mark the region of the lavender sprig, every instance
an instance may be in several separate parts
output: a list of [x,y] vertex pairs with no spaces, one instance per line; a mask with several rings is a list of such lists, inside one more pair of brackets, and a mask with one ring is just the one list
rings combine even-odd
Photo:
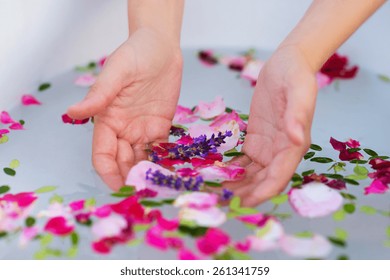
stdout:
[[165,175],[158,170],[152,171],[152,169],[148,169],[146,173],[146,179],[152,182],[156,185],[166,187],[177,190],[199,191],[204,182],[202,176],[191,177],[185,178],[174,175]]

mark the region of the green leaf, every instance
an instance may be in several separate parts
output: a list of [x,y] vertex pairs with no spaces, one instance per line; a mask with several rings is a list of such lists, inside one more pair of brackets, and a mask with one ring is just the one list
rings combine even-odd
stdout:
[[226,152],[225,151],[224,156],[229,157],[233,157],[245,155],[243,152],[239,152],[237,151],[235,152]]
[[62,255],[62,251],[58,249],[56,249],[46,248],[46,254],[49,255],[56,257],[60,257]]
[[164,204],[158,201],[148,200],[143,200],[139,202],[141,203],[139,204],[141,204],[146,207],[159,207],[163,205]]
[[239,209],[240,207],[241,200],[240,197],[236,196],[232,198],[229,204],[229,208],[233,210]]
[[59,203],[62,204],[64,200],[63,197],[60,196],[56,194],[55,194],[50,198],[49,203],[51,204],[55,203]]
[[346,247],[347,243],[346,245],[346,241],[336,237],[328,237],[328,240],[334,245],[340,247]]
[[113,197],[126,198],[132,196],[132,194],[125,193],[121,193],[117,192],[119,193],[111,193],[112,198]]
[[7,135],[2,135],[4,136],[0,137],[0,144],[2,144],[7,143],[9,139]]
[[88,198],[90,199],[86,199],[85,202],[85,208],[87,208],[87,209],[92,207],[96,205],[96,200],[93,198]]
[[340,180],[344,179],[345,178],[341,175],[339,174],[325,173],[320,174],[328,178]]
[[76,232],[72,232],[71,236],[70,234],[71,241],[71,245],[72,243],[73,247],[77,247],[77,246],[79,242],[79,237],[77,233]]
[[312,158],[315,154],[315,152],[309,152],[305,154],[304,157],[305,160]]
[[299,174],[295,173],[292,177],[291,181],[292,180],[294,182],[299,181],[303,181],[303,179]]
[[50,244],[53,240],[53,236],[51,234],[48,234],[41,236],[40,241],[41,246],[44,247],[45,247]]
[[354,204],[350,203],[346,203],[348,204],[344,204],[343,208],[345,212],[349,214],[353,214],[354,213],[356,208]]
[[44,250],[41,250],[35,253],[34,255],[34,259],[41,260],[46,259],[47,256],[46,251],[47,250],[42,249]]
[[351,148],[347,150],[350,154],[351,153],[357,152],[361,150],[361,148]]
[[314,173],[315,171],[316,170],[313,169],[309,170],[302,172],[302,176],[308,176]]
[[15,159],[11,161],[9,165],[9,168],[14,169],[18,168],[20,166],[20,162],[16,159]]
[[342,209],[339,210],[335,212],[334,212],[332,216],[335,221],[341,221],[345,219],[345,211]]
[[379,74],[378,77],[379,79],[385,82],[386,82],[390,83],[390,77],[387,76],[382,74]]
[[51,84],[49,83],[44,83],[40,85],[38,89],[40,91],[44,91],[50,88],[51,86]]
[[344,178],[344,181],[349,184],[354,185],[358,185],[360,184],[356,181],[352,179],[348,178]]
[[287,219],[292,217],[293,216],[289,213],[273,213],[272,215],[282,220]]
[[374,156],[375,157],[379,155],[374,151],[370,149],[366,149],[368,148],[364,149],[363,149],[365,153],[369,155],[370,156]]
[[377,213],[377,210],[376,209],[372,207],[367,205],[364,205],[360,207],[360,211],[368,215],[373,215]]
[[354,159],[350,161],[350,163],[357,164],[365,164],[369,161],[365,160],[362,160]]
[[25,221],[25,223],[26,227],[30,227],[34,226],[36,222],[35,218],[31,217],[27,217]]
[[365,167],[357,165],[356,167],[355,165],[354,172],[355,174],[359,175],[368,176],[366,175],[370,172]]
[[325,157],[313,157],[315,158],[311,158],[310,161],[320,163],[328,163],[333,162],[333,159]]
[[77,256],[78,252],[78,247],[75,247],[73,246],[69,248],[69,251],[68,249],[66,256],[67,254],[67,257],[71,258],[75,258]]
[[148,229],[149,229],[150,225],[146,224],[135,224],[133,227],[133,228],[135,232],[144,231]]
[[175,201],[175,199],[163,199],[161,202],[165,204],[172,205]]
[[44,193],[51,192],[57,189],[57,187],[55,186],[44,186],[40,188],[39,188],[33,192],[37,193],[35,194],[40,194]]
[[297,237],[302,238],[311,238],[315,235],[312,232],[308,231],[302,231],[304,232],[300,232],[293,234]]
[[345,179],[348,179],[356,181],[363,180],[367,178],[367,175],[362,175],[352,174],[347,176],[346,175]]
[[336,228],[335,231],[335,235],[338,239],[346,241],[348,237],[348,232],[341,228]]
[[120,188],[119,191],[121,193],[134,193],[135,191],[135,187],[133,186],[124,186]]
[[390,227],[389,225],[386,229],[386,234],[389,239],[390,237]]
[[2,185],[4,186],[0,186],[0,195],[6,193],[10,190],[10,187],[7,185]]
[[218,182],[206,181],[204,181],[204,184],[210,187],[222,187],[222,184]]
[[343,197],[344,198],[350,200],[355,200],[357,199],[356,196],[353,195],[348,193],[340,192],[340,193]]
[[208,229],[207,227],[189,227],[181,224],[178,229],[181,233],[194,237],[199,237],[204,235]]
[[239,116],[243,121],[247,121],[249,119],[249,115],[247,114],[239,114]]
[[310,147],[310,149],[317,151],[322,151],[322,149],[319,145],[313,144],[311,144]]
[[348,255],[342,255],[338,256],[337,260],[349,260],[349,259]]
[[229,107],[226,107],[225,110],[226,113],[230,113],[233,112],[233,109]]
[[0,231],[0,239],[5,237],[9,234],[8,233],[4,231]]
[[242,208],[238,208],[233,210],[237,211],[235,212],[241,215],[249,215],[258,213],[258,211],[257,210],[253,208],[249,208],[244,207]]
[[13,169],[6,167],[7,168],[3,168],[4,173],[10,176],[14,176],[16,175],[16,171]]
[[133,239],[126,244],[129,246],[137,246],[141,244],[142,243],[142,239],[140,238],[135,238]]
[[23,120],[19,120],[19,122],[21,125],[25,125],[25,121]]
[[275,196],[271,198],[271,202],[277,205],[280,205],[288,201],[288,195],[286,194],[281,194],[276,196]]

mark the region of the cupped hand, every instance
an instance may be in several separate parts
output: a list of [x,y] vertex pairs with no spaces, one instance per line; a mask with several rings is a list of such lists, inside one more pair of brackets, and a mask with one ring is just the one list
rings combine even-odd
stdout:
[[277,50],[261,70],[251,103],[246,139],[243,148],[244,156],[234,159],[246,168],[246,175],[243,180],[224,184],[229,188],[233,190],[235,194],[242,198],[243,205],[253,207],[276,195],[285,189],[303,156],[309,147],[311,142],[310,133],[317,92],[317,86],[314,72],[310,67],[302,53],[294,47],[285,47]]
[[147,158],[145,150],[148,144],[155,141],[166,141],[177,104],[180,91],[182,71],[182,58],[180,48],[174,45],[161,34],[149,29],[141,29],[136,32],[108,58],[101,73],[83,101],[70,107],[67,114],[76,120],[94,116],[93,152],[92,159],[94,167],[105,183],[115,190],[122,186],[131,167],[138,161]]

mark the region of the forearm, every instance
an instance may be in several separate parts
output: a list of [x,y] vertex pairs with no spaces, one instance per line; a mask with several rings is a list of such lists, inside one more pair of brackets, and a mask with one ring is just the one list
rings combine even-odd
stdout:
[[348,39],[359,26],[383,4],[387,0],[314,0],[312,4],[302,19],[280,46],[296,46],[303,53],[314,72],[320,69],[320,68],[327,59],[342,43]]
[[170,40],[171,40],[179,46],[184,3],[184,0],[128,0],[128,11],[129,33],[130,35],[137,30],[141,28],[150,28],[158,32]]

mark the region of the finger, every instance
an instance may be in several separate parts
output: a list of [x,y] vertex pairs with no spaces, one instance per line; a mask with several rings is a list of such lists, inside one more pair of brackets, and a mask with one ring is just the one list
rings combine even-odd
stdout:
[[124,181],[122,177],[118,166],[116,161],[117,149],[117,139],[116,135],[113,130],[104,124],[105,123],[96,122],[94,127],[93,144],[92,150],[93,148],[92,158],[93,164],[97,172],[105,183],[112,189],[117,190],[123,185]]
[[288,94],[288,99],[286,111],[284,118],[285,124],[287,129],[287,133],[292,142],[297,145],[301,145],[305,143],[305,138],[309,133],[311,125],[314,112],[316,96],[316,88],[315,81],[307,82],[312,80],[308,78],[308,81],[301,83],[296,87],[291,89],[291,90]]
[[302,152],[300,148],[293,147],[276,155],[270,166],[266,168],[266,173],[264,178],[257,178],[255,186],[251,194],[244,198],[243,203],[245,206],[252,207],[257,205],[269,199],[278,194],[284,190],[288,184],[298,165],[301,160],[301,156]]
[[[78,119],[84,119],[96,115],[108,106],[122,89],[124,86],[124,81],[129,78],[117,60],[119,58],[113,57],[105,64],[105,67],[99,75],[94,85],[92,86],[87,95],[82,101],[69,107],[67,113],[71,118]],[[126,83],[130,83],[127,80]]]
[[237,165],[244,168],[249,165],[252,161],[248,156],[244,154],[244,155],[234,157],[230,160],[226,162],[227,165],[231,165],[232,164]]
[[131,146],[134,152],[134,163],[137,163],[143,160],[147,160],[148,158],[148,144],[135,144]]
[[134,164],[134,162],[135,156],[130,144],[125,140],[123,139],[118,139],[118,144],[117,155],[116,159],[119,167],[120,172],[123,178],[126,180],[128,174],[131,168]]

